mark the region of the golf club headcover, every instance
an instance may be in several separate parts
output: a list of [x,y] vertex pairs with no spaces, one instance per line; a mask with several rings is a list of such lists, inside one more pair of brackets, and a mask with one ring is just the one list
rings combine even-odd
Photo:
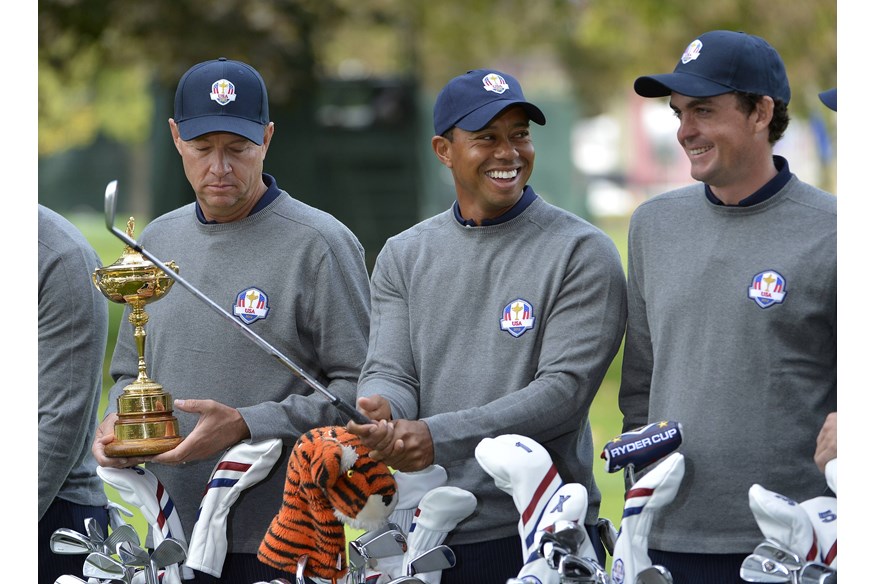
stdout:
[[293,574],[300,555],[308,555],[305,576],[339,580],[347,573],[345,525],[358,529],[370,530],[385,525],[398,500],[397,488],[391,472],[385,463],[370,459],[369,450],[358,437],[341,426],[327,426],[313,429],[303,434],[295,444],[289,458],[281,507],[269,526],[258,550],[258,558],[261,562]]
[[434,488],[445,485],[447,480],[447,474],[445,469],[439,465],[433,464],[420,471],[410,472],[397,471],[393,475],[397,485],[398,493],[398,503],[389,518],[389,523],[394,523],[400,527],[405,535],[410,531],[413,522],[416,509],[423,496]]
[[807,513],[797,502],[783,495],[771,491],[755,483],[749,490],[749,506],[760,529],[765,538],[773,541],[785,547],[807,561],[815,560],[818,553],[818,545],[815,539],[814,529]]
[[123,515],[132,519],[133,514],[130,510],[116,502],[112,501],[108,501],[106,508],[108,513],[109,525],[112,531],[128,522],[121,516]]
[[[442,466],[433,464],[419,471],[407,472],[396,471],[393,475],[397,485],[399,500],[395,508],[389,517],[389,522],[398,525],[403,535],[407,537],[413,526],[415,511],[423,496],[432,489],[445,485],[447,480],[447,472]],[[366,581],[373,582],[367,579],[378,575],[377,584],[383,584],[393,578],[404,575],[403,568],[403,555],[399,555],[378,559],[375,566],[366,570]]]
[[837,568],[837,499],[833,497],[821,496],[804,501],[800,505],[806,512],[814,531],[817,543],[819,556],[816,560],[828,566]]
[[[477,498],[468,491],[452,486],[440,486],[431,490],[424,495],[419,503],[407,542],[407,550],[404,554],[402,572],[399,576],[405,575],[412,560],[421,554],[443,543],[448,533],[456,527],[458,523],[472,514],[477,506]],[[430,584],[439,584],[441,575],[441,570],[431,572],[418,573],[417,577]]]
[[600,456],[606,461],[605,468],[606,472],[613,473],[630,466],[635,471],[640,471],[678,449],[682,442],[682,427],[679,422],[671,421],[661,421],[649,424],[641,428],[623,433],[606,443]]
[[507,434],[492,438],[484,438],[475,449],[475,458],[483,469],[493,478],[497,488],[511,496],[520,515],[518,530],[521,541],[521,552],[524,563],[528,558],[532,550],[526,542],[533,542],[539,519],[551,498],[563,484],[562,480],[546,449],[533,439],[518,434]]
[[[556,569],[552,569],[538,552],[542,535],[558,521],[564,520],[576,522],[580,525],[584,525],[588,504],[588,494],[586,488],[578,483],[568,483],[562,485],[550,499],[537,525],[532,542],[526,542],[527,546],[533,550],[524,561],[524,565],[518,573],[518,578],[523,579],[529,576],[529,581],[536,577],[541,584],[555,583],[559,581],[559,575]],[[596,558],[595,550],[588,538],[577,551],[572,549],[571,553],[583,557]]]
[[673,452],[638,480],[626,494],[620,531],[615,546],[611,572],[613,581],[626,582],[634,582],[639,573],[652,565],[648,552],[648,538],[655,513],[675,499],[683,477],[685,467],[684,458],[681,453]]
[[[171,497],[154,473],[142,466],[136,466],[121,469],[97,466],[97,473],[104,482],[117,490],[123,501],[139,509],[151,529],[151,545],[156,548],[164,539],[173,538],[186,544],[187,540],[176,508]],[[170,568],[170,580],[179,576],[179,565]],[[194,578],[194,573],[188,568],[183,566],[182,574],[188,579]]]
[[227,525],[230,508],[238,499],[242,491],[256,484],[264,479],[276,463],[282,450],[282,440],[275,438],[255,443],[241,442],[228,449],[215,466],[205,488],[192,534],[185,566],[220,578],[227,551]]
[[827,463],[825,467],[825,476],[827,484],[834,494],[838,494],[837,491],[837,459],[833,459]]

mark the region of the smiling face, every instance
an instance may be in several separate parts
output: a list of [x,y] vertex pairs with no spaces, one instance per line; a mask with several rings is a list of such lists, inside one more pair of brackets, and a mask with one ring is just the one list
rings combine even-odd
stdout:
[[520,198],[533,170],[535,153],[529,129],[529,119],[522,107],[514,106],[502,112],[494,118],[481,130],[470,132],[454,126],[451,139],[435,135],[432,140],[433,149],[441,162],[451,170],[454,180],[461,213],[464,218],[473,220],[480,224],[482,220],[497,217],[512,207]]
[[692,177],[709,185],[714,193],[725,203],[734,204],[757,190],[777,173],[773,163],[768,128],[773,111],[771,98],[764,96],[750,114],[743,111],[735,94],[729,93],[703,98],[691,97],[672,92],[670,106],[680,121],[676,137],[690,160]]
[[187,141],[181,138],[175,123],[171,118],[169,123],[176,148],[181,156],[186,177],[192,186],[201,209],[207,219],[222,222],[234,221],[247,216],[266,190],[262,177],[263,164],[273,132],[273,122],[266,126],[263,145],[258,145],[239,135],[225,132],[209,133]]

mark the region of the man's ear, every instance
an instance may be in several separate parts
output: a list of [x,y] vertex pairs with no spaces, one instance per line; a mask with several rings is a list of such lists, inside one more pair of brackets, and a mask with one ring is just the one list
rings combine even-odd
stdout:
[[449,154],[451,143],[448,139],[442,136],[436,135],[432,139],[432,146],[433,150],[440,162],[448,168],[452,168],[452,163]]
[[755,122],[757,131],[761,131],[768,130],[769,125],[773,117],[775,105],[774,99],[768,96],[763,96],[758,102],[755,111],[757,116]]
[[181,153],[181,148],[180,141],[181,143],[181,138],[179,134],[178,128],[173,118],[169,118],[168,123],[170,128],[172,139],[177,150]]

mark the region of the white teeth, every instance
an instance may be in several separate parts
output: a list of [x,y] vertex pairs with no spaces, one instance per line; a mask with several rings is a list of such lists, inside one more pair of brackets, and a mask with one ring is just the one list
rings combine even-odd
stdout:
[[516,169],[508,171],[490,171],[486,174],[491,178],[510,179],[516,177],[518,173]]
[[712,148],[709,147],[700,147],[702,148],[698,148],[689,150],[690,155],[698,155],[703,153],[706,152]]

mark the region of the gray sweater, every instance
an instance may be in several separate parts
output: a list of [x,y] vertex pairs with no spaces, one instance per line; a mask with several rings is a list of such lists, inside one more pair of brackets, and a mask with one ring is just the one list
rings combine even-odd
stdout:
[[[448,537],[448,543],[473,543],[515,535],[519,515],[510,496],[496,488],[493,480],[477,463],[473,451],[482,438],[515,433],[536,439],[549,451],[564,481],[584,484],[591,498],[587,521],[595,524],[601,497],[592,476],[593,453],[587,410],[622,339],[625,319],[625,282],[619,255],[610,238],[589,223],[538,198],[514,219],[494,226],[464,227],[448,210],[389,239],[377,259],[372,279],[372,324],[369,351],[358,391],[360,396],[382,394],[391,401],[394,418],[423,419],[428,425],[434,442],[435,462],[447,468],[448,484],[470,491],[477,497],[477,510]],[[507,306],[521,326],[502,318]]]
[[633,214],[629,235],[629,314],[620,398],[625,430],[660,419],[677,420],[683,424],[686,472],[676,499],[654,520],[648,544],[655,549],[697,553],[748,553],[763,539],[748,505],[748,491],[753,483],[800,501],[825,493],[825,481],[813,461],[817,434],[827,413],[836,410],[836,197],[792,178],[778,193],[751,207],[723,207],[707,202],[702,183],[649,199]]
[[107,339],[108,321],[107,300],[91,281],[91,273],[101,265],[100,259],[81,232],[65,218],[39,204],[38,234],[38,454],[39,518],[56,497],[81,505],[104,506],[107,502],[102,482],[96,473],[96,463],[91,453],[102,386],[103,362]]
[[[263,292],[266,301],[258,318],[247,326],[350,405],[355,401],[355,385],[368,347],[368,278],[362,246],[351,232],[331,215],[301,203],[284,192],[259,212],[236,222],[204,225],[196,219],[194,203],[157,218],[143,231],[141,244],[158,258],[178,263],[180,276],[232,314],[239,294],[255,288]],[[279,512],[290,445],[304,432],[313,427],[347,423],[327,400],[184,288],[175,285],[164,298],[146,305],[147,314],[145,359],[149,375],[176,399],[212,399],[239,410],[250,429],[252,442],[278,437],[284,439],[284,451],[268,478],[242,493],[229,517],[229,553],[255,553],[274,515]],[[184,466],[147,465],[163,483],[178,508],[186,536],[190,537],[207,480],[220,455]],[[123,319],[110,370],[115,380],[108,411],[115,411],[116,399],[137,374],[137,357],[131,325]],[[197,415],[176,411],[182,435],[187,435],[197,422]]]

